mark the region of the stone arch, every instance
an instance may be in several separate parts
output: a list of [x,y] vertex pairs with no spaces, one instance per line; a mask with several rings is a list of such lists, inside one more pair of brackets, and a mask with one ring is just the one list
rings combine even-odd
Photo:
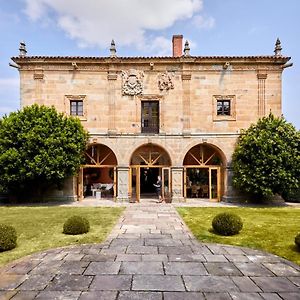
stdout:
[[172,163],[170,155],[168,151],[162,146],[157,144],[151,143],[145,143],[136,148],[132,153],[130,157],[129,164],[130,165],[138,165],[142,164],[149,165],[160,165],[171,166]]
[[113,150],[108,146],[104,144],[100,143],[91,143],[87,148],[85,152],[85,158],[86,160],[85,165],[93,165],[97,166],[106,165],[116,166],[118,165],[118,161],[116,156]]

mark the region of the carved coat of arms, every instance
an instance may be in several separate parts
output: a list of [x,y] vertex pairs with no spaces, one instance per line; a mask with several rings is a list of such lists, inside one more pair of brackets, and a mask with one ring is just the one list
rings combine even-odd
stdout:
[[158,84],[159,88],[161,91],[165,90],[174,89],[174,87],[171,76],[167,71],[163,73],[160,73],[158,76]]
[[123,78],[122,87],[122,94],[125,95],[129,95],[133,96],[134,95],[138,95],[143,93],[143,85],[142,80],[145,74],[141,71],[137,71],[133,69],[128,70],[130,71],[122,71],[122,80]]

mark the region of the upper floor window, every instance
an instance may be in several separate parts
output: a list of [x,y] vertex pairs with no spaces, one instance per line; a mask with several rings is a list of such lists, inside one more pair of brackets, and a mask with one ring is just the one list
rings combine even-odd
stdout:
[[234,95],[214,95],[212,99],[213,119],[213,121],[235,121],[236,119],[236,96]]
[[141,132],[144,133],[159,133],[159,101],[142,101],[141,104]]
[[81,100],[71,100],[70,103],[70,115],[77,116],[83,116],[83,101]]
[[217,100],[217,115],[225,115],[230,116],[231,112],[231,104],[230,100]]

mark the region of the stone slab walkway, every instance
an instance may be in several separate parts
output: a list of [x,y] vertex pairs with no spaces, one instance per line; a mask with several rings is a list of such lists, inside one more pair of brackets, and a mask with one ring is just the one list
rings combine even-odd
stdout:
[[300,267],[292,263],[273,255],[250,249],[213,244],[201,244],[193,236],[183,222],[172,205],[164,204],[141,204],[128,206],[123,215],[106,241],[101,244],[85,245],[55,249],[32,255],[8,265],[0,270],[0,299],[19,299],[23,300],[36,299],[61,299],[65,300],[81,299],[147,300],[206,299],[239,299],[243,300],[252,299],[277,300],[281,299],[292,300],[300,299]]

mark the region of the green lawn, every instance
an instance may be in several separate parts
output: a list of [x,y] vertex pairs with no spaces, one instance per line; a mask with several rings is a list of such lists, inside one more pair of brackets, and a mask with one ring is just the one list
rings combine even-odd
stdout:
[[[59,247],[73,244],[94,243],[100,243],[105,239],[120,216],[124,208],[89,208],[53,207],[0,207],[0,223],[8,224],[15,226],[18,234],[17,247],[10,251],[0,252],[0,266],[8,262],[32,253],[46,249]],[[89,220],[91,227],[90,232],[86,234],[73,236],[62,234],[63,224],[68,217],[74,214],[84,216]]]
[[[178,208],[178,211],[196,238],[203,242],[209,242],[243,246],[267,251],[292,261],[300,265],[300,253],[295,246],[294,239],[297,233],[300,232],[300,208]],[[211,223],[214,216],[221,212],[233,212],[237,214],[242,218],[244,225],[242,230],[237,236],[225,237],[213,233]]]

